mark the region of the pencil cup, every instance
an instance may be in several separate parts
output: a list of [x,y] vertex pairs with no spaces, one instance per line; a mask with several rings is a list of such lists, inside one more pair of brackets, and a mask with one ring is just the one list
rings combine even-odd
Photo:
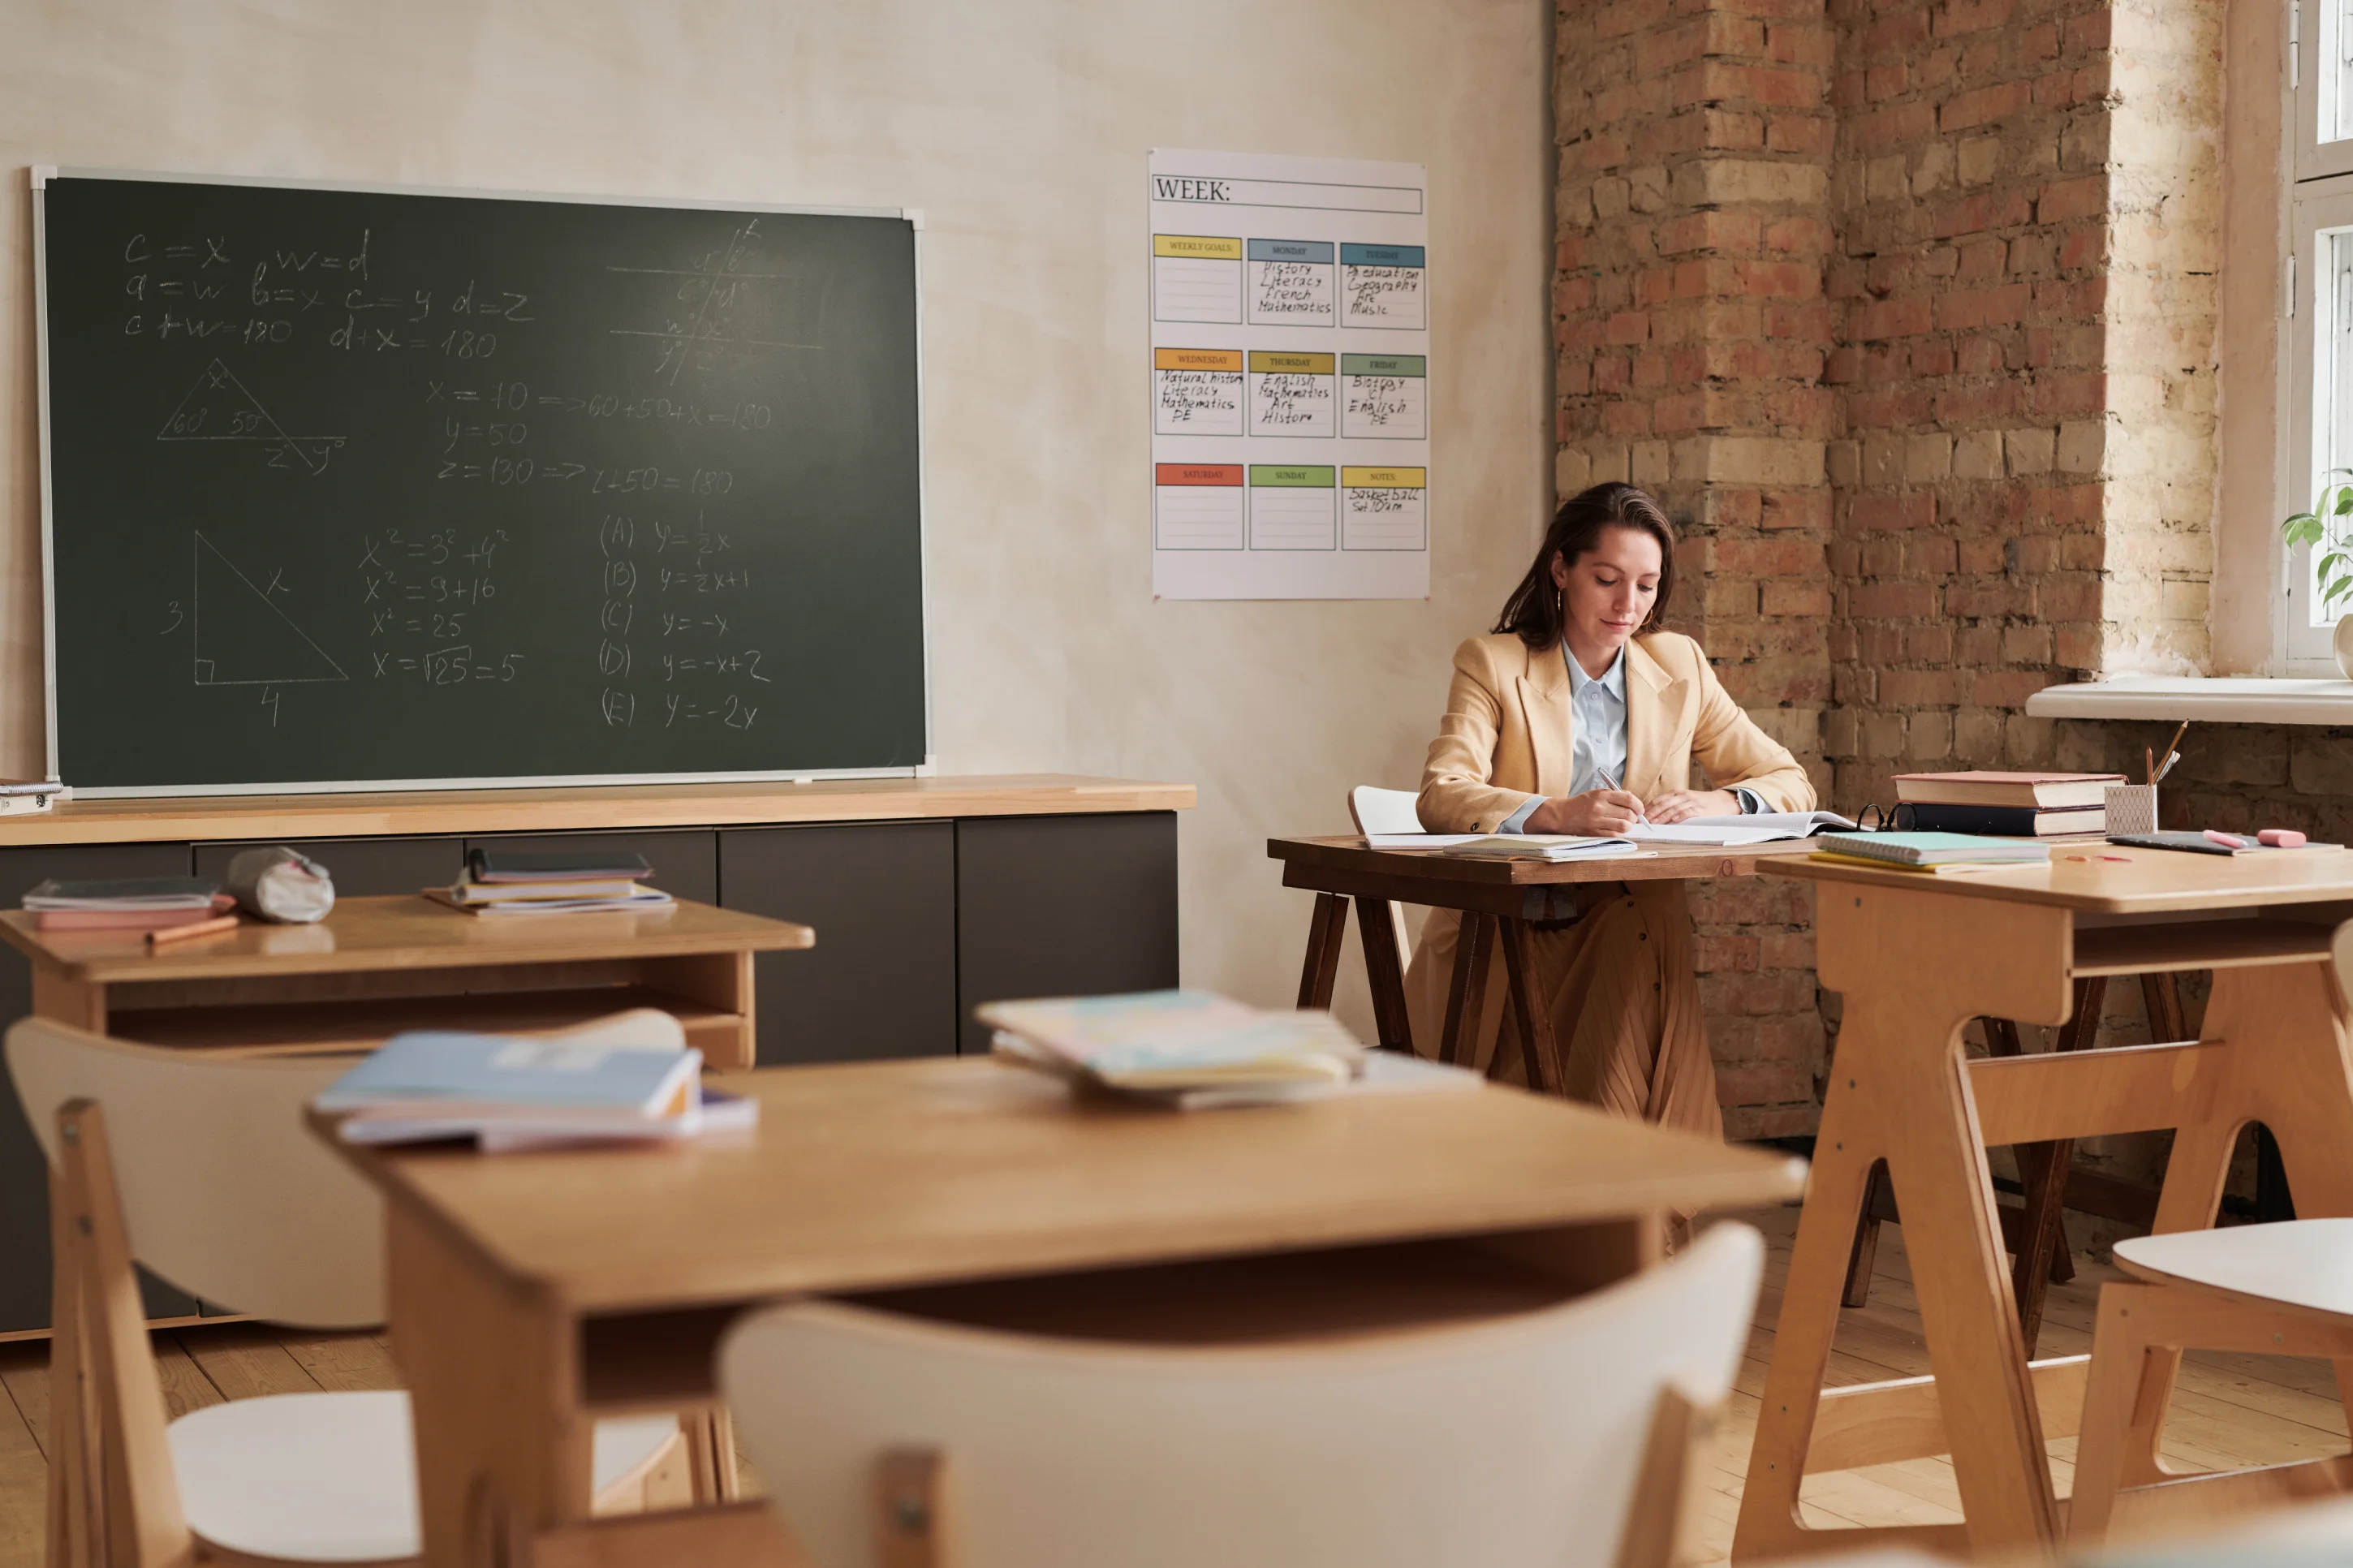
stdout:
[[2105,826],[2108,834],[2146,834],[2157,831],[2157,787],[2153,784],[2133,785],[2108,785],[2105,791]]

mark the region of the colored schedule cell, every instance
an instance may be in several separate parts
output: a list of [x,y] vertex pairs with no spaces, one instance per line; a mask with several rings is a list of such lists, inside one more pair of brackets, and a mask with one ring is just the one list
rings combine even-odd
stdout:
[[1153,284],[1154,319],[1165,321],[1239,324],[1242,321],[1244,243],[1240,237],[1158,235],[1154,236]]
[[1244,351],[1233,349],[1161,348],[1155,351],[1154,394],[1155,435],[1239,436],[1245,434]]
[[1247,290],[1249,321],[1252,324],[1332,326],[1336,319],[1335,245],[1328,241],[1267,239],[1253,238],[1248,242]]
[[1253,465],[1249,466],[1250,514],[1250,547],[1255,551],[1332,551],[1337,546],[1335,468],[1329,465]]
[[1245,543],[1245,468],[1240,464],[1160,464],[1155,466],[1155,542],[1157,550],[1242,550]]
[[1343,468],[1341,478],[1342,548],[1350,551],[1422,551],[1428,547],[1427,468],[1419,467],[1351,466]]
[[1342,434],[1352,438],[1428,439],[1426,355],[1351,353],[1341,356]]
[[1248,353],[1250,435],[1332,437],[1335,430],[1335,353],[1253,350]]
[[1421,330],[1427,327],[1425,249],[1419,246],[1388,246],[1343,243],[1339,247],[1343,325]]

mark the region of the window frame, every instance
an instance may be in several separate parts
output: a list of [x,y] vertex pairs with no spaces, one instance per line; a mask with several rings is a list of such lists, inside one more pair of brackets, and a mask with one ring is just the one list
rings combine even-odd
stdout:
[[[2287,338],[2279,363],[2279,400],[2285,428],[2271,526],[2275,542],[2279,517],[2311,506],[2317,490],[2317,453],[2325,448],[2318,376],[2323,366],[2319,335],[2334,314],[2353,303],[2337,298],[2337,283],[2327,265],[2323,236],[2353,230],[2353,104],[2337,104],[2339,91],[2353,97],[2353,63],[2342,63],[2334,78],[2325,77],[2322,62],[2348,53],[2339,35],[2353,0],[2314,0],[2307,18],[2302,0],[2290,0],[2290,62],[2282,121],[2291,142],[2281,163],[2285,175],[2282,292]],[[2273,632],[2273,670],[2284,678],[2339,675],[2333,651],[2334,626],[2311,625],[2311,546],[2275,546],[2279,554]],[[2348,136],[2326,143],[2317,139],[2324,110],[2349,130]],[[2340,599],[2339,619],[2353,612],[2353,604]],[[2353,418],[2351,407],[2338,417]]]

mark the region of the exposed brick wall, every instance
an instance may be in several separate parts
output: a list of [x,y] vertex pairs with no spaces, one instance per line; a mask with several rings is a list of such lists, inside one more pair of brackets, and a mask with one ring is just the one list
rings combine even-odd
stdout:
[[[2022,713],[2029,693],[2086,670],[2200,667],[2215,505],[2214,272],[2219,215],[2220,8],[2147,0],[1563,0],[1556,66],[1560,245],[1556,288],[1560,488],[1621,477],[1655,490],[1684,523],[1694,592],[1676,610],[1751,715],[1801,755],[1839,808],[1892,800],[1887,775],[1912,769],[2076,763],[2139,746],[2121,726],[2062,729]],[[1801,893],[1770,882],[1702,886],[1696,899],[1704,987],[1730,1129],[1751,1136],[1810,1128],[1825,1036]],[[2283,819],[2317,821],[2300,792],[2353,783],[2336,744],[2237,730],[2251,740],[2190,760],[2175,799],[2207,811],[2243,784],[2275,793]]]
[[[1828,98],[1835,42],[1819,0],[1620,1],[1562,10],[1556,79],[1560,233],[1555,298],[1560,402],[1558,479],[1564,495],[1600,479],[1625,479],[1652,490],[1692,526],[1677,560],[1694,588],[1671,608],[1671,623],[1702,638],[1729,691],[1828,784],[1820,743],[1830,693],[1828,620],[1832,605],[1824,554],[1832,516],[1823,448],[1837,428],[1835,393],[1821,383],[1832,333],[1822,268],[1833,239],[1826,202],[1835,132]],[[1810,1131],[1823,1047],[1803,889],[1745,881],[1696,888],[1700,966],[1730,1134],[1752,1137]]]

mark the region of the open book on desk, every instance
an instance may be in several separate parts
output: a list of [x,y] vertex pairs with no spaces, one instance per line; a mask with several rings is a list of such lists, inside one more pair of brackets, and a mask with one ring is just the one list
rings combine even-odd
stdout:
[[[1608,858],[1628,854],[1641,844],[1679,844],[1694,846],[1744,847],[1770,842],[1801,840],[1823,832],[1856,830],[1854,822],[1827,811],[1697,817],[1670,826],[1638,825],[1615,838],[1578,838],[1574,836],[1404,834],[1366,835],[1366,847],[1377,849],[1425,849],[1517,858],[1556,859]],[[1550,844],[1613,847],[1581,847],[1546,852],[1539,847]]]

